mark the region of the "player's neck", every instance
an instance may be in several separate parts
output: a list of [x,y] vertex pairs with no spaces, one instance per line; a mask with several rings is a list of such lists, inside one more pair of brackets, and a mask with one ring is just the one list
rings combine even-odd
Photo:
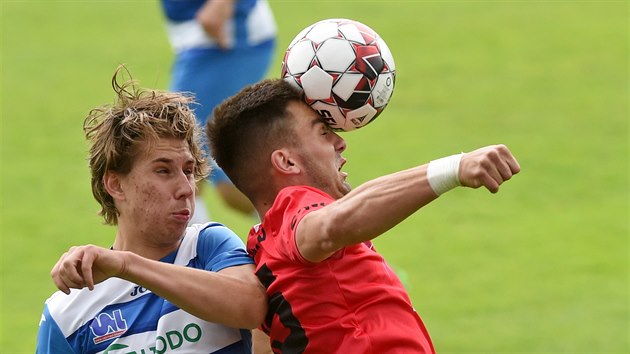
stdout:
[[125,251],[129,251],[149,259],[157,260],[161,259],[176,250],[179,246],[181,239],[179,240],[168,243],[158,243],[149,235],[135,234],[119,228],[112,248],[115,250]]

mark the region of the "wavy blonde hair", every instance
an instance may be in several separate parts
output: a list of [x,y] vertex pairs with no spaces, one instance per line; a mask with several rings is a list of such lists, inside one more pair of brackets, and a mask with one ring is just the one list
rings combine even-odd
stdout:
[[[177,138],[186,142],[195,161],[194,174],[196,182],[210,174],[210,168],[201,144],[202,135],[201,128],[197,125],[194,114],[190,107],[194,102],[193,98],[187,95],[139,88],[124,65],[119,65],[112,78],[112,86],[116,96],[114,103],[100,106],[91,110],[85,119],[83,128],[86,138],[91,145],[88,159],[91,172],[91,182],[93,195],[102,208],[99,214],[104,218],[105,224],[117,225],[119,213],[113,199],[105,189],[103,178],[108,171],[124,174],[129,173],[138,154],[144,146],[153,144],[162,138]],[[125,76],[129,78],[121,84],[119,81]]]

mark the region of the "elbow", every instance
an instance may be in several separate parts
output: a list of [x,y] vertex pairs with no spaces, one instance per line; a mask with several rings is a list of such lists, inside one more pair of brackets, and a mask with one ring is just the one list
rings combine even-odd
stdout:
[[356,227],[348,227],[350,218],[351,217],[342,210],[329,214],[317,228],[319,232],[318,248],[325,254],[331,254],[344,247],[354,243],[352,241],[354,233],[359,232],[360,225],[356,225]]
[[343,218],[336,213],[332,204],[331,205],[317,211],[307,214],[297,226],[296,235],[296,241],[299,252],[306,260],[313,263],[317,263],[326,259],[335,252],[346,245],[346,239],[343,234],[344,227]]
[[250,296],[250,301],[248,302],[248,306],[244,306],[244,308],[247,308],[247,314],[242,318],[246,319],[243,324],[243,329],[254,329],[259,327],[263,322],[267,313],[268,309],[268,301],[266,293],[264,287],[260,286],[260,288]]

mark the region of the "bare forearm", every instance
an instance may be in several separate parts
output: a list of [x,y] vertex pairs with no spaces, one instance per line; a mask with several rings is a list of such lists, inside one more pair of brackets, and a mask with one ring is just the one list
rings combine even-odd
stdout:
[[372,239],[388,230],[422,207],[434,200],[438,195],[458,186],[474,188],[485,187],[494,194],[499,190],[499,186],[520,171],[520,166],[507,147],[500,144],[480,148],[469,153],[454,155],[433,161],[427,164],[378,178],[365,183],[338,200],[326,207],[306,215],[296,230],[296,239],[299,250],[306,259],[316,262],[323,260],[342,247]]
[[341,246],[353,244],[372,239],[390,229],[427,204],[437,198],[435,194],[426,180],[426,166],[419,166],[375,179],[361,185],[342,198],[332,204],[329,211],[334,217],[332,222],[331,237],[342,242]]
[[299,225],[297,236],[299,250],[306,259],[316,262],[326,258],[339,248],[373,239],[396,225],[425,205],[438,197],[431,188],[426,178],[426,164],[378,178],[362,184],[342,198],[322,209],[306,216]]
[[266,309],[266,299],[264,289],[260,284],[243,280],[233,276],[154,261],[142,257],[128,252],[125,270],[119,277],[127,280],[149,289],[158,295],[168,300],[180,308],[196,316],[208,321],[218,323],[237,328],[255,328],[262,322]]

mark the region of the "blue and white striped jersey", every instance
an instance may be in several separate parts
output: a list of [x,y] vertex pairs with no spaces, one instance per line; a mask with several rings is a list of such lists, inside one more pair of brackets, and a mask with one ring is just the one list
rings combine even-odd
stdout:
[[[227,24],[227,31],[232,48],[241,48],[255,46],[275,39],[277,32],[277,27],[270,7],[267,0],[237,0],[235,3],[234,16]],[[207,35],[200,24],[195,19],[195,14],[206,0],[161,0],[162,6],[167,24],[167,30],[170,42],[175,52],[179,53],[183,51],[191,49],[214,48],[218,47],[215,40]]]
[[[60,354],[67,353],[135,353],[140,354],[176,352],[187,353],[211,353],[232,354],[251,353],[251,334],[249,330],[240,330],[202,320],[178,308],[168,301],[133,283],[117,278],[111,278],[95,286],[94,291],[72,289],[70,296],[58,291],[46,301],[40,324],[36,352]],[[215,223],[188,227],[179,249],[160,261],[215,272],[228,267],[253,263],[247,254],[241,239],[225,226]]]

